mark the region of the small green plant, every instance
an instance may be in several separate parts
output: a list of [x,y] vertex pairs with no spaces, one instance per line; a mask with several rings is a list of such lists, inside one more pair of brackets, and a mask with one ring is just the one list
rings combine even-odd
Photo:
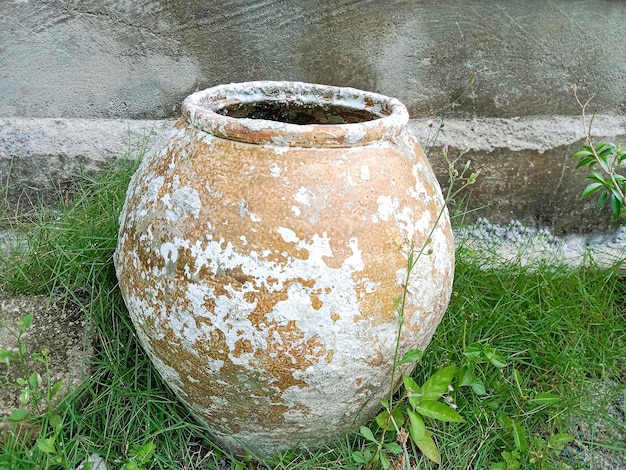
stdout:
[[[63,385],[61,380],[53,383],[50,372],[50,350],[46,348],[39,353],[32,353],[33,358],[45,366],[45,375],[43,379],[38,372],[29,372],[26,364],[27,350],[21,339],[33,322],[33,314],[29,313],[19,321],[16,330],[6,324],[0,324],[0,328],[6,328],[17,341],[17,353],[7,349],[0,349],[0,361],[5,363],[7,367],[3,385],[15,388],[19,393],[19,401],[24,407],[13,410],[9,417],[10,421],[16,424],[26,424],[30,423],[40,426],[43,431],[36,441],[36,448],[47,456],[50,463],[63,468],[70,468],[67,463],[60,444],[60,434],[62,430],[62,417],[54,410],[53,401]],[[10,362],[16,363],[21,369],[21,376],[13,381],[10,377]]]
[[[396,468],[410,468],[410,459],[407,447],[409,439],[427,458],[436,463],[440,463],[440,454],[432,434],[426,427],[424,418],[445,422],[464,422],[463,418],[453,409],[452,399],[445,395],[452,390],[451,384],[456,374],[456,365],[450,365],[433,374],[423,385],[419,386],[411,376],[402,376],[403,390],[398,400],[394,400],[394,392],[396,381],[396,374],[402,365],[418,361],[423,353],[414,349],[407,352],[399,359],[399,348],[407,298],[407,287],[416,264],[421,257],[428,254],[428,247],[448,204],[453,203],[456,196],[469,186],[475,183],[478,173],[467,175],[470,165],[470,160],[466,163],[460,173],[455,167],[456,162],[465,155],[466,151],[461,151],[458,159],[450,160],[448,146],[444,146],[443,154],[448,166],[449,185],[444,203],[422,247],[415,247],[412,242],[408,242],[404,251],[407,259],[407,267],[402,295],[394,301],[398,318],[398,328],[389,398],[382,401],[383,411],[374,419],[380,431],[379,436],[375,437],[373,430],[367,426],[361,426],[360,433],[369,443],[363,450],[352,452],[352,458],[356,463],[363,464],[368,468],[377,467],[390,469],[393,461]],[[457,181],[461,181],[460,188],[454,188]],[[475,379],[472,372],[468,374]]]
[[512,372],[513,381],[518,392],[520,401],[518,411],[515,417],[504,414],[498,415],[498,421],[504,431],[504,437],[506,444],[505,448],[501,453],[503,460],[490,465],[490,470],[531,469],[543,470],[547,468],[552,468],[550,458],[558,456],[566,444],[574,440],[574,436],[566,433],[552,433],[546,438],[536,435],[531,435],[524,426],[520,419],[523,415],[527,416],[540,411],[546,408],[560,404],[561,396],[546,392],[535,392],[527,387],[524,383],[522,376],[518,370],[514,368]]
[[152,441],[148,441],[145,445],[134,445],[128,454],[128,460],[122,468],[124,470],[143,470],[149,468],[149,464],[153,458],[155,451],[155,446]]
[[623,220],[626,215],[626,201],[625,197],[626,187],[626,178],[617,172],[618,167],[626,165],[626,149],[621,145],[617,145],[611,142],[594,143],[591,136],[594,114],[587,123],[586,109],[593,96],[583,103],[578,99],[576,86],[572,85],[572,91],[577,102],[581,108],[583,123],[585,130],[586,145],[571,157],[580,159],[576,168],[587,167],[589,174],[586,178],[591,181],[582,192],[581,198],[587,198],[597,193],[599,194],[597,206],[600,210],[609,200],[614,221]]
[[479,370],[478,365],[483,362],[487,362],[500,369],[507,366],[506,360],[502,354],[494,348],[482,345],[481,343],[475,342],[464,348],[463,354],[466,358],[462,365],[459,369],[457,375],[457,382],[459,387],[465,387],[469,386],[475,394],[480,396],[485,395],[486,391],[483,380],[476,375],[476,370]]
[[[22,337],[32,323],[33,316],[32,312],[19,321],[17,330],[12,329],[9,325],[0,324],[0,328],[6,328],[17,341],[17,352],[6,349],[0,349],[0,362],[4,362],[7,367],[3,385],[13,387],[19,390],[19,401],[24,405],[31,408],[20,408],[13,411],[10,417],[10,421],[22,421],[33,413],[41,414],[51,410],[53,400],[62,387],[62,381],[52,382],[49,369],[50,359],[50,350],[46,348],[39,353],[32,353],[33,358],[45,366],[45,379],[37,372],[29,372],[26,363],[26,348],[22,341]],[[17,363],[21,370],[22,376],[13,381],[9,379],[11,361]]]

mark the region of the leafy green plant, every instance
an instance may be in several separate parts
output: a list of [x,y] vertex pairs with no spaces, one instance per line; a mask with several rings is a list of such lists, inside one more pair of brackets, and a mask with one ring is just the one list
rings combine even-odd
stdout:
[[[13,410],[9,418],[14,424],[31,424],[40,426],[42,430],[40,436],[36,441],[36,449],[46,455],[51,464],[64,468],[70,468],[67,463],[60,444],[60,434],[62,430],[62,417],[54,410],[53,401],[62,387],[62,381],[53,382],[50,372],[50,350],[46,348],[39,353],[32,353],[33,358],[45,366],[45,375],[44,379],[37,371],[29,372],[26,365],[27,350],[21,339],[33,322],[33,314],[29,313],[19,321],[16,330],[7,325],[0,324],[0,327],[5,327],[16,340],[17,344],[17,354],[8,349],[0,349],[0,360],[6,364],[7,368],[3,385],[13,387],[19,392],[19,402],[26,407]],[[10,365],[14,361],[21,369],[22,376],[13,381],[10,378]]]
[[[25,420],[33,412],[41,414],[52,410],[52,403],[62,386],[62,381],[53,382],[50,375],[50,350],[46,348],[39,353],[32,353],[32,358],[45,365],[45,379],[37,371],[29,372],[26,363],[26,347],[22,341],[22,337],[32,323],[33,315],[31,312],[19,321],[17,330],[12,329],[9,325],[0,324],[0,328],[5,327],[17,341],[17,354],[8,349],[0,349],[0,362],[4,362],[7,367],[3,385],[16,388],[19,392],[19,401],[30,408],[21,408],[14,410],[9,419],[16,422]],[[9,377],[11,362],[16,362],[21,369],[22,376],[17,378],[14,383]]]
[[521,401],[515,418],[505,414],[498,415],[498,421],[504,431],[504,437],[506,444],[505,448],[501,453],[503,460],[490,465],[490,470],[529,469],[543,470],[551,467],[550,458],[559,454],[567,444],[575,438],[571,435],[566,433],[551,433],[547,438],[529,433],[520,420],[523,415],[529,415],[540,411],[548,407],[559,405],[562,399],[559,395],[547,392],[535,392],[526,386],[519,371],[514,368],[512,372],[512,378]]
[[[449,185],[444,204],[440,211],[422,247],[416,247],[411,243],[407,243],[407,247],[404,251],[407,259],[407,268],[404,283],[405,287],[400,298],[394,301],[398,318],[398,328],[389,398],[382,401],[383,411],[376,417],[375,421],[381,432],[377,438],[370,427],[364,426],[360,427],[360,434],[371,444],[363,450],[352,452],[352,458],[356,463],[365,464],[367,469],[377,465],[385,469],[389,468],[397,455],[400,459],[400,466],[410,467],[410,461],[407,445],[409,438],[427,458],[436,463],[440,463],[440,454],[432,434],[426,427],[424,418],[445,422],[464,422],[463,418],[450,405],[450,400],[446,403],[439,401],[447,393],[452,390],[451,384],[456,374],[456,365],[450,365],[433,374],[423,385],[419,385],[409,376],[403,376],[402,380],[404,389],[399,399],[394,401],[394,394],[396,374],[402,365],[417,361],[421,358],[422,352],[414,349],[407,352],[399,359],[399,345],[404,322],[407,297],[407,287],[414,269],[421,256],[427,255],[430,241],[446,210],[447,204],[454,202],[455,197],[469,186],[475,183],[478,173],[467,174],[470,166],[469,160],[460,173],[455,167],[456,162],[465,155],[466,151],[462,151],[457,159],[453,161],[449,158],[448,147],[444,146],[443,153],[448,166]],[[461,181],[460,188],[455,188],[455,183]]]
[[143,470],[150,467],[148,465],[153,458],[155,451],[155,444],[151,441],[149,441],[143,445],[134,445],[128,454],[129,459],[122,468],[124,470]]
[[594,114],[587,123],[586,109],[593,97],[582,103],[577,95],[576,85],[573,85],[572,90],[576,100],[581,108],[583,123],[585,130],[586,146],[571,156],[580,160],[575,168],[587,167],[588,173],[587,178],[590,182],[582,192],[581,198],[586,198],[599,193],[597,206],[600,210],[609,200],[613,217],[616,221],[622,219],[626,216],[626,201],[625,197],[626,187],[626,178],[617,172],[618,167],[626,165],[626,149],[621,145],[617,145],[611,142],[594,143],[591,136]]
[[482,379],[476,376],[477,365],[483,362],[488,362],[497,368],[501,369],[507,366],[506,360],[502,354],[494,348],[482,345],[481,343],[475,342],[464,349],[463,354],[466,358],[459,370],[457,376],[457,382],[459,387],[469,386],[478,395],[485,395],[486,391],[485,386]]

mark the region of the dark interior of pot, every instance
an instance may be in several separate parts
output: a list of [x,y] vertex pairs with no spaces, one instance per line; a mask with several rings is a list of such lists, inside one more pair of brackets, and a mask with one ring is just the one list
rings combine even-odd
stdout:
[[375,120],[381,118],[384,114],[376,114],[366,110],[356,109],[344,106],[329,104],[306,105],[301,103],[278,101],[264,101],[253,103],[245,103],[228,106],[215,110],[219,114],[235,118],[241,118],[271,120],[284,123],[301,125],[316,124],[328,124],[332,125],[341,124],[357,123]]

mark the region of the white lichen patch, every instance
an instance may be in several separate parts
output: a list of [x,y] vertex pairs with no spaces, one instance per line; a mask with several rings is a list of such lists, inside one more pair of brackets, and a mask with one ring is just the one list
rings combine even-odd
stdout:
[[294,200],[300,204],[307,206],[311,206],[315,198],[315,194],[311,190],[304,187],[300,187],[298,191],[293,195]]
[[360,181],[361,183],[366,182],[370,180],[370,171],[369,166],[365,165],[362,165],[360,169]]
[[284,241],[288,243],[295,243],[299,241],[299,239],[295,233],[295,232],[285,227],[279,226],[276,230],[281,236]]
[[161,245],[160,249],[160,253],[162,257],[166,263],[176,263],[178,258],[178,248],[175,244],[170,242],[166,242]]
[[160,199],[166,209],[166,219],[172,222],[176,222],[182,217],[190,216],[197,218],[200,212],[201,206],[200,198],[198,192],[193,188],[186,186],[184,187],[176,187],[171,194],[164,194]]
[[282,169],[275,161],[272,166],[271,168],[270,166],[270,176],[276,178],[280,178],[281,176]]
[[269,150],[273,152],[275,155],[279,156],[284,154],[290,150],[290,147],[286,145],[276,145],[266,144],[262,146],[265,150]]
[[354,145],[358,143],[366,137],[367,133],[366,129],[360,125],[351,125],[349,129],[344,138],[346,144],[350,145]]
[[418,217],[413,208],[405,205],[401,205],[399,198],[386,195],[382,195],[377,198],[378,211],[370,217],[373,222],[377,222],[379,219],[386,222],[393,220],[398,226],[402,234],[406,240],[414,240],[417,234],[427,234],[430,230],[434,221],[429,211],[421,211]]

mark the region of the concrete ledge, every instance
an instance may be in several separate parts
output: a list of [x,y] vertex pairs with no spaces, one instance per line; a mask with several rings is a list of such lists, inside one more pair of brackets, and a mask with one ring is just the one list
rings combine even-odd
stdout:
[[[584,131],[580,118],[564,116],[539,116],[512,119],[488,118],[465,120],[446,120],[443,128],[439,129],[439,122],[430,123],[425,120],[411,120],[410,126],[428,152],[433,167],[443,187],[447,186],[447,167],[442,157],[441,146],[447,144],[453,159],[461,149],[470,149],[460,163],[461,167],[469,158],[473,170],[480,170],[480,177],[462,202],[462,209],[469,212],[464,219],[470,223],[482,218],[498,224],[507,224],[512,220],[521,221],[524,225],[549,228],[558,234],[585,233],[612,230],[610,214],[596,212],[594,200],[580,202],[579,196],[586,183],[584,171],[575,169],[576,161],[569,157],[583,144]],[[85,119],[37,119],[16,117],[0,119],[0,196],[4,195],[5,211],[32,210],[41,202],[53,206],[65,192],[70,192],[75,178],[83,172],[93,173],[103,169],[124,154],[136,155],[140,147],[153,145],[158,134],[173,120]],[[599,139],[626,143],[626,116],[595,116],[593,134]]]

